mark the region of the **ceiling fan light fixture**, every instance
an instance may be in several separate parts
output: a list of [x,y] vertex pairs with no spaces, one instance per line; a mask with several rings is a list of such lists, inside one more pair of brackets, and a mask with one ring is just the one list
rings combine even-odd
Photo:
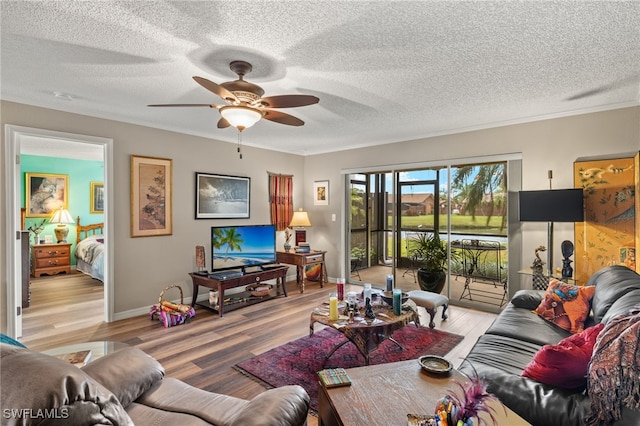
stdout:
[[230,125],[236,128],[240,131],[252,126],[264,116],[259,110],[244,106],[225,106],[220,109],[220,113],[223,118],[227,120]]

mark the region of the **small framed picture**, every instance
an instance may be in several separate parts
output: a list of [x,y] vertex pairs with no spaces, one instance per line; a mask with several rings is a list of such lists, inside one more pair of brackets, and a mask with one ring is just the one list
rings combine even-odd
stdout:
[[314,205],[329,205],[329,181],[314,181]]
[[90,213],[95,214],[99,214],[104,213],[104,186],[103,182],[90,182]]
[[44,240],[45,244],[52,244],[53,242],[53,236],[51,235],[45,235]]

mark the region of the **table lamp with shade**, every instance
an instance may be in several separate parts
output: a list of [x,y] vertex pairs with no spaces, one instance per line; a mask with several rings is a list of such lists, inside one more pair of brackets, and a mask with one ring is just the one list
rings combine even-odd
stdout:
[[[301,242],[306,242],[306,227],[310,227],[312,226],[307,212],[300,209],[294,213],[292,219],[288,227],[295,229],[295,243],[297,247]],[[303,228],[301,229],[296,229],[294,228]]]
[[69,223],[74,223],[74,220],[68,211],[62,207],[59,209],[55,210],[50,219],[50,223],[55,223],[59,225],[53,230],[57,239],[57,243],[67,243],[66,239],[69,232],[69,228],[65,225]]

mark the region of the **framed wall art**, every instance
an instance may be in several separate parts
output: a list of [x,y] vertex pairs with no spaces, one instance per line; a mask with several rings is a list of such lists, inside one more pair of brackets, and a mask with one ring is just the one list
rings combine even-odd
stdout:
[[100,214],[104,213],[104,186],[103,182],[90,182],[90,213],[95,214]]
[[168,159],[131,155],[131,237],[138,237],[172,235],[172,160]]
[[26,217],[50,217],[53,211],[62,207],[68,209],[68,176],[60,174],[36,173],[26,173],[25,197]]
[[196,180],[195,185],[195,219],[213,219],[246,218],[250,218],[250,177],[245,177],[224,175],[203,173],[196,172],[195,176]]
[[314,205],[329,205],[329,181],[314,181]]

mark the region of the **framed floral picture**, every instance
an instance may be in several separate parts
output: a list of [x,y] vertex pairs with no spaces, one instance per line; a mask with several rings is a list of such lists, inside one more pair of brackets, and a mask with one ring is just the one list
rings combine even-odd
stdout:
[[26,172],[25,199],[26,217],[50,217],[53,212],[61,207],[67,209],[68,207],[68,175]]
[[103,182],[90,182],[90,213],[95,214],[100,214],[104,213],[104,186]]
[[314,205],[329,205],[329,181],[314,181]]
[[245,177],[203,173],[196,172],[195,219],[211,219],[250,218],[250,177]]
[[131,237],[138,237],[172,235],[172,160],[168,159],[131,155]]

